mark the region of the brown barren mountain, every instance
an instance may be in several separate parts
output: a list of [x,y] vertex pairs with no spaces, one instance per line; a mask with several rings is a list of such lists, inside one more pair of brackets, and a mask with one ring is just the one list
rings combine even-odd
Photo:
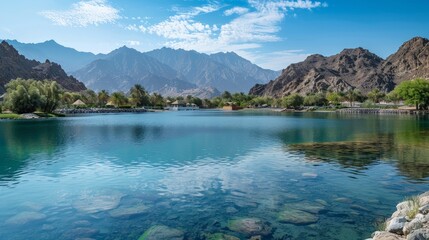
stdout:
[[345,91],[353,89],[357,89],[364,93],[366,93],[376,88],[386,92],[391,90],[400,82],[418,77],[425,78],[429,78],[429,40],[424,38],[416,37],[403,44],[396,53],[390,56],[385,60],[363,48],[347,49],[336,55],[327,57],[318,54],[309,56],[305,61],[288,66],[278,78],[266,84],[257,84],[250,90],[250,94],[264,96],[268,96],[281,97],[293,93],[306,94],[327,91]]
[[34,60],[27,60],[24,56],[19,54],[13,47],[4,41],[0,45],[0,94],[5,93],[5,86],[10,80],[18,78],[28,79],[31,78],[38,80],[45,80],[43,79],[53,80],[60,84],[64,89],[71,91],[80,91],[86,89],[85,85],[77,80],[73,77],[66,74],[60,65],[46,60],[45,64]]

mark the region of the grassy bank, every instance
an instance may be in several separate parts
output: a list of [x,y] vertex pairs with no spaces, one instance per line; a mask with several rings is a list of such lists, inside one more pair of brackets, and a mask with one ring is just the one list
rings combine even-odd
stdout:
[[0,113],[0,119],[19,119],[22,117],[18,114],[10,113]]

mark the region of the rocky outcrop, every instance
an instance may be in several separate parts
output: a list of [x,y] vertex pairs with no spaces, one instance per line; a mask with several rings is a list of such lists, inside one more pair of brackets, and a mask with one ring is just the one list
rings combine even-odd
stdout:
[[80,82],[72,76],[68,76],[61,67],[61,66],[48,60],[43,63],[33,60],[28,60],[11,46],[7,42],[3,41],[0,45],[0,94],[5,92],[5,86],[10,80],[18,78],[28,79],[30,78],[38,80],[45,80],[43,79],[53,80],[60,84],[64,89],[71,91],[79,91],[87,89],[84,84]]
[[398,51],[384,60],[364,48],[346,49],[337,55],[326,57],[318,54],[309,56],[305,61],[288,66],[277,79],[266,84],[257,84],[250,90],[250,94],[264,96],[268,96],[281,97],[293,93],[306,94],[327,91],[345,91],[353,89],[357,89],[364,93],[370,92],[374,87],[386,92],[390,91],[399,83],[403,81],[418,77],[429,78],[429,48],[428,39],[416,37],[402,45]]
[[392,215],[386,222],[383,231],[378,231],[373,234],[372,240],[420,240],[429,239],[429,191],[425,193],[400,203],[396,206],[397,210]]

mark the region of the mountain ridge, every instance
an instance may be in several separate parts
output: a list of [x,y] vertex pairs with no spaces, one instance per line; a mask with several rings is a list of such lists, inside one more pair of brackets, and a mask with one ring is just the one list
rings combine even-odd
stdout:
[[429,40],[425,38],[416,37],[401,45],[397,52],[384,59],[366,49],[360,47],[349,49],[344,49],[338,54],[326,57],[319,54],[315,54],[308,57],[302,62],[290,65],[282,71],[282,75],[266,84],[258,84],[251,88],[249,94],[265,96],[281,97],[292,93],[307,94],[325,91],[345,91],[353,89],[357,89],[364,93],[370,92],[374,87],[386,92],[391,91],[399,83],[406,80],[418,77],[429,78]]
[[47,60],[42,63],[35,60],[30,60],[21,54],[11,45],[4,41],[0,42],[0,94],[6,92],[5,86],[9,81],[18,78],[22,78],[26,79],[31,78],[38,80],[42,80],[47,79],[56,81],[67,90],[76,91],[85,90],[86,88],[84,84],[76,79],[72,76],[68,76],[59,64]]

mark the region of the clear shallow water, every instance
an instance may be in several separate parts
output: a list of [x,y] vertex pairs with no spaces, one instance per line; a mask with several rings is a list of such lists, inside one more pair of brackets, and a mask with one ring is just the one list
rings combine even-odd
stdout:
[[[374,223],[390,215],[396,204],[407,196],[429,190],[429,118],[410,116],[359,116],[328,114],[282,114],[199,111],[116,115],[99,115],[36,121],[0,121],[0,239],[75,239],[81,237],[91,237],[95,239],[136,239],[151,226],[162,225],[183,230],[187,239],[202,239],[210,233],[223,233],[246,239],[251,235],[234,231],[227,227],[229,220],[244,217],[259,218],[273,230],[262,239],[365,239],[375,230]],[[297,224],[280,221],[279,214],[295,203],[321,206],[321,210],[311,215],[316,218],[315,223]]]

